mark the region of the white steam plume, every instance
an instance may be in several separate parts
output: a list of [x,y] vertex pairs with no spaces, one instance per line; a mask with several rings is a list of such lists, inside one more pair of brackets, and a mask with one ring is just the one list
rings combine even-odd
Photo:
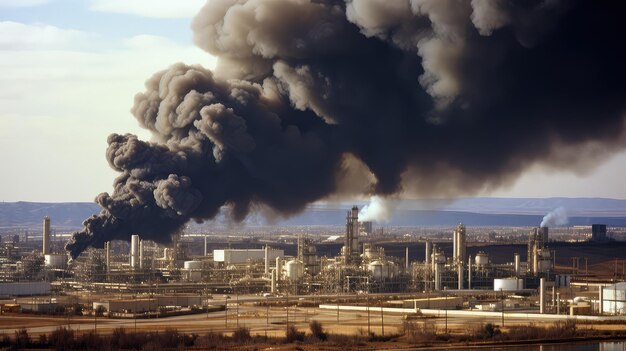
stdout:
[[563,207],[558,207],[546,215],[545,215],[539,227],[546,227],[566,225],[568,222],[568,215],[566,209]]
[[359,220],[362,221],[388,222],[390,219],[393,211],[395,207],[394,202],[390,200],[379,196],[372,196],[370,199],[370,203],[362,208],[359,213]]

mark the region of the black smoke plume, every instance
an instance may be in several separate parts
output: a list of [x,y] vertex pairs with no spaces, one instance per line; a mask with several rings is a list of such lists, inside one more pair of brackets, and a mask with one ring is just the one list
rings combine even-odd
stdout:
[[164,243],[189,220],[202,221],[214,217],[224,204],[231,209],[233,220],[242,220],[257,205],[284,217],[302,210],[308,203],[347,191],[386,196],[407,192],[431,196],[469,194],[508,185],[527,167],[536,163],[577,171],[592,166],[624,146],[624,120],[626,108],[626,1],[393,0],[210,0],[192,22],[196,45],[219,58],[216,71],[178,63],[147,80],[145,92],[137,94],[132,112],[142,126],[153,132],[153,142],[145,142],[132,135],[110,135],[107,156],[110,165],[120,173],[112,194],[102,193],[95,200],[104,208],[100,214],[86,220],[84,230],[76,234],[66,248],[74,258],[89,246],[101,246],[106,240],[128,239],[132,233]]

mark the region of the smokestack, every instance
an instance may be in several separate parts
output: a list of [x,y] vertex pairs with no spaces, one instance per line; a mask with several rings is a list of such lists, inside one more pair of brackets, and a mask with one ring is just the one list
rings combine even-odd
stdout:
[[345,264],[349,265],[358,263],[359,251],[359,234],[358,211],[358,206],[353,206],[351,210],[352,211],[348,211],[346,221],[346,232],[344,258]]
[[208,256],[207,247],[207,235],[205,235],[204,238],[204,255],[205,257]]
[[304,210],[308,204],[336,195],[403,196],[456,196],[509,185],[527,170],[520,165],[549,165],[563,170],[581,171],[594,166],[626,146],[624,127],[626,65],[626,47],[614,44],[624,40],[626,4],[622,1],[550,1],[548,6],[535,6],[537,2],[487,1],[434,1],[414,6],[417,1],[304,1],[252,0],[244,1],[208,1],[192,22],[193,42],[218,60],[215,71],[179,63],[154,74],[135,97],[132,113],[140,125],[151,133],[150,143],[130,134],[111,134],[107,140],[106,160],[119,175],[115,178],[112,193],[102,193],[95,198],[102,212],[85,220],[83,229],[65,246],[74,259],[89,246],[101,248],[106,240],[130,240],[131,234],[165,244],[191,220],[204,221],[222,214],[240,223],[253,209],[262,208],[264,213],[286,217]]
[[436,262],[436,260],[434,260],[434,271],[435,285],[435,289],[436,291],[440,291],[441,289],[441,280],[440,263]]
[[430,264],[432,247],[432,244],[428,239],[425,244],[425,262],[427,265]]
[[139,269],[142,270],[144,269],[144,240],[140,240],[139,243]]
[[140,252],[139,244],[140,240],[139,235],[132,235],[131,237],[130,254],[130,264],[131,270],[137,270],[139,267],[139,250]]
[[265,270],[264,272],[266,275],[269,274],[269,252],[268,245],[265,246],[264,254],[264,258]]
[[108,242],[105,242],[105,255],[106,267],[107,273],[110,273],[110,241],[106,241]]
[[272,293],[276,293],[277,277],[277,270],[275,269],[271,271],[271,291]]
[[43,220],[43,230],[42,235],[43,239],[42,246],[42,255],[46,255],[50,253],[50,219],[47,215]]
[[405,272],[408,272],[409,270],[409,248],[407,247],[405,247]]
[[520,261],[520,255],[517,253],[515,253],[514,256],[514,268],[515,276],[517,277],[519,276],[521,272]]

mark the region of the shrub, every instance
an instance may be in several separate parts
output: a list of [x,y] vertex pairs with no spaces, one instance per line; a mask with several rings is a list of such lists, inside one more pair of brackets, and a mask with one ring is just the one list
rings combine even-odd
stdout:
[[312,320],[309,325],[310,330],[313,337],[317,338],[318,340],[325,341],[327,340],[327,335],[323,329],[322,324],[316,320]]
[[22,329],[15,331],[15,345],[19,348],[24,348],[30,345],[31,343],[31,339],[28,333],[27,329],[23,328]]
[[49,338],[49,342],[50,346],[51,346],[57,350],[67,350],[72,348],[75,342],[74,335],[74,331],[65,327],[60,327],[51,333]]
[[250,330],[249,328],[243,327],[238,327],[233,333],[232,337],[233,341],[238,342],[240,343],[249,341],[251,339]]
[[288,327],[287,325],[285,336],[286,342],[290,343],[292,342],[299,341],[303,341],[305,333],[303,332],[299,332],[295,326],[293,325],[289,325]]

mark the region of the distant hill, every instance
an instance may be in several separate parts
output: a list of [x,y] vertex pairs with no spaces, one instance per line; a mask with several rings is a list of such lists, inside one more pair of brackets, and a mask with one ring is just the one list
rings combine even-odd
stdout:
[[[540,223],[543,215],[557,207],[564,207],[570,216],[569,225],[589,225],[593,223],[604,223],[611,226],[626,226],[626,200],[598,198],[473,198],[463,198],[454,200],[401,200],[387,225],[394,226],[425,226],[454,225],[462,222],[471,226],[535,226]],[[44,203],[22,202],[7,203],[0,204],[0,227],[40,227],[43,216],[50,216],[54,227],[59,228],[80,228],[84,219],[100,211],[100,207],[93,203]],[[304,212],[287,219],[276,220],[274,224],[291,226],[322,225],[344,225],[346,211],[354,204],[360,207],[367,203],[358,201],[347,203],[319,203],[312,205]],[[268,222],[258,214],[253,214],[245,222],[251,225],[264,225]],[[216,222],[224,221],[223,217],[217,219]]]
[[51,218],[53,226],[58,227],[78,228],[82,226],[82,222],[91,215],[96,214],[100,212],[100,207],[94,203],[51,203],[17,202],[11,203],[5,202],[0,202],[0,227],[11,227],[22,226],[29,227],[42,225],[42,220],[45,215]]

